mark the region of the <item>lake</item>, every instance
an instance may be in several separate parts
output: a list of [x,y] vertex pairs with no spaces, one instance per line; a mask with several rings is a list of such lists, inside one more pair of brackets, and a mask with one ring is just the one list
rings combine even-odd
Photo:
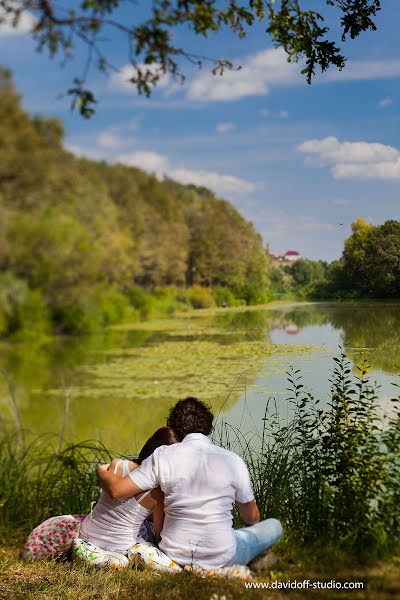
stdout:
[[176,400],[193,394],[210,403],[219,417],[246,432],[260,426],[266,402],[273,396],[282,419],[289,416],[286,387],[286,371],[292,366],[302,372],[306,386],[321,400],[321,404],[326,403],[334,357],[342,344],[354,366],[366,356],[371,368],[371,376],[380,386],[378,394],[383,411],[388,409],[390,397],[398,394],[392,383],[397,383],[400,370],[400,303],[366,301],[350,303],[283,303],[261,308],[256,307],[197,311],[162,320],[120,325],[91,338],[60,337],[50,340],[27,339],[5,343],[0,346],[1,392],[1,417],[4,423],[36,433],[54,433],[70,441],[100,440],[113,451],[134,453],[153,430],[165,423],[169,408]]

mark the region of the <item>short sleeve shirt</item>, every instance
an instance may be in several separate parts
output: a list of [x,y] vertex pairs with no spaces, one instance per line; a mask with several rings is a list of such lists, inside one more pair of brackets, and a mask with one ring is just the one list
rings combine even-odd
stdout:
[[234,502],[245,503],[255,500],[247,467],[242,459],[234,453],[215,445],[204,434],[194,433],[186,436],[181,443],[160,447],[136,469],[129,474],[134,483],[144,490],[151,489],[159,486],[164,493],[165,519],[160,548],[171,558],[180,564],[198,564],[204,567],[220,567],[227,563],[235,553],[236,545],[232,522],[232,509]]

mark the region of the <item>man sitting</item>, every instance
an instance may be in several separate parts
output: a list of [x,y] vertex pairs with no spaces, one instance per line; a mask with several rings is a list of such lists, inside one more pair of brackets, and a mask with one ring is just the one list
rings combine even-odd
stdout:
[[[260,516],[252,489],[248,470],[243,460],[237,455],[212,443],[208,437],[212,430],[213,415],[206,405],[194,397],[179,401],[171,410],[167,422],[175,431],[181,443],[160,447],[136,469],[122,479],[115,476],[102,465],[97,471],[101,486],[115,499],[119,500],[159,486],[164,494],[165,519],[161,535],[160,549],[180,565],[193,564],[206,568],[215,568],[236,564],[246,565],[278,541],[282,533],[281,524],[275,519],[269,519],[259,522]],[[237,506],[242,519],[250,527],[234,530],[232,526],[232,510],[234,502]]]

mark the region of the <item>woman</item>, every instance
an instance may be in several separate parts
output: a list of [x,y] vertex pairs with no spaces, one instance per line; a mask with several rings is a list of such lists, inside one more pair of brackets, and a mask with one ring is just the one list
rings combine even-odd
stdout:
[[[23,558],[52,558],[66,554],[73,541],[77,556],[96,564],[112,564],[123,567],[129,561],[126,557],[129,549],[136,544],[142,524],[153,514],[154,528],[158,536],[161,532],[164,516],[162,490],[156,489],[128,498],[123,501],[113,500],[107,493],[103,492],[91,513],[84,518],[79,527],[79,521],[71,515],[65,515],[49,519],[34,529],[28,538],[22,553]],[[138,466],[160,446],[173,444],[179,442],[173,429],[169,427],[161,427],[147,440],[135,462],[115,458],[109,466],[115,473],[123,477]]]

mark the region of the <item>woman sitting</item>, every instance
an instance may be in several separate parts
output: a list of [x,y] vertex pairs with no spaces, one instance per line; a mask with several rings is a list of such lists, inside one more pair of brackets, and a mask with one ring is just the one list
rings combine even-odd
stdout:
[[[145,537],[142,532],[151,528],[151,513],[153,517],[154,529],[158,537],[162,529],[164,516],[163,494],[159,488],[133,496],[121,501],[112,499],[106,492],[102,492],[98,501],[90,514],[84,517],[77,515],[63,515],[49,518],[34,529],[29,536],[22,552],[22,558],[29,559],[59,558],[67,554],[72,545],[75,556],[93,564],[102,565],[125,566],[128,562],[127,553],[137,543],[139,536]],[[134,462],[128,460],[114,459],[109,466],[110,470],[122,478],[136,468],[160,446],[170,445],[178,442],[175,432],[171,427],[161,427],[147,441],[140,452],[138,459]]]

